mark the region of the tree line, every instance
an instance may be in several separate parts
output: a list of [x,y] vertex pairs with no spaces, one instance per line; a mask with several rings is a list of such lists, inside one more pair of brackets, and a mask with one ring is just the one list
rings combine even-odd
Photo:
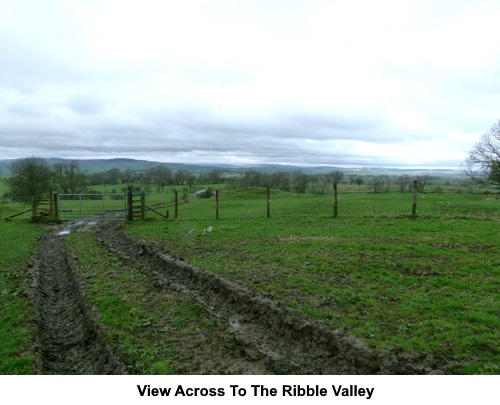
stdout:
[[307,174],[299,170],[290,173],[286,172],[271,173],[273,174],[256,171],[249,171],[237,176],[232,176],[225,181],[228,187],[236,188],[253,187],[266,187],[299,193],[309,193],[321,195],[330,192],[334,183],[359,186],[364,185],[366,190],[377,193],[390,191],[395,186],[398,192],[413,191],[413,180],[417,180],[417,191],[422,194],[428,185],[434,185],[439,187],[443,186],[451,186],[453,182],[454,184],[464,186],[463,180],[454,180],[428,175],[419,175],[412,177],[408,175],[358,175],[360,174],[347,175],[338,170],[323,174]]
[[[2,198],[9,198],[15,201],[32,203],[36,206],[43,196],[47,194],[51,189],[62,194],[76,194],[80,193],[99,194],[91,187],[110,185],[115,186],[121,184],[137,184],[136,189],[151,192],[155,191],[159,192],[164,191],[166,187],[184,185],[191,191],[193,184],[218,184],[223,183],[225,179],[223,173],[217,170],[213,170],[202,174],[195,174],[183,169],[174,172],[165,166],[159,165],[151,168],[143,172],[125,171],[115,168],[103,172],[87,174],[83,172],[77,162],[56,163],[51,166],[43,159],[38,157],[30,157],[14,161],[10,167],[10,175],[7,179],[9,190]],[[118,192],[124,192],[124,186]]]
[[92,186],[99,186],[123,184],[139,184],[148,191],[163,191],[167,186],[184,185],[191,187],[195,184],[219,184],[224,182],[224,175],[219,171],[215,170],[202,174],[197,175],[183,169],[174,172],[168,168],[160,165],[151,168],[145,172],[125,171],[115,168],[102,172],[89,174],[82,172],[78,163],[74,162],[57,163],[51,166],[46,163],[44,159],[36,157],[23,158],[12,163],[10,169],[11,174],[7,180],[11,190],[4,196],[19,199],[35,196],[46,193],[52,188],[60,193],[73,194],[84,192],[89,192]]
[[[38,200],[51,189],[65,194],[90,193],[99,193],[92,190],[92,186],[118,185],[135,184],[135,191],[162,192],[168,187],[177,186],[185,186],[187,192],[191,192],[194,185],[206,185],[225,184],[230,188],[265,187],[298,193],[324,194],[330,191],[334,183],[360,186],[365,184],[365,189],[377,193],[387,191],[396,187],[398,192],[412,191],[413,179],[417,180],[418,193],[422,193],[428,185],[452,185],[452,180],[426,175],[411,177],[407,175],[347,175],[338,170],[323,174],[307,174],[302,171],[268,173],[257,171],[249,171],[229,176],[218,170],[214,170],[201,174],[195,174],[184,169],[173,171],[165,166],[159,165],[142,172],[128,170],[124,171],[115,168],[99,173],[84,174],[77,162],[56,163],[50,167],[42,158],[31,157],[13,162],[10,169],[12,175],[7,179],[11,190],[3,196],[19,201],[34,197]],[[117,192],[123,192],[123,187]],[[113,187],[113,193],[118,191]]]
[[144,191],[149,192],[155,191],[159,192],[164,191],[166,187],[184,185],[188,186],[190,192],[194,184],[217,184],[224,183],[224,176],[222,172],[217,170],[212,170],[206,173],[199,174],[195,174],[184,169],[174,171],[162,165],[157,165],[143,172],[131,171],[132,170],[122,171],[115,168],[104,172],[88,174],[84,175],[82,187],[100,185],[133,184],[139,184]]

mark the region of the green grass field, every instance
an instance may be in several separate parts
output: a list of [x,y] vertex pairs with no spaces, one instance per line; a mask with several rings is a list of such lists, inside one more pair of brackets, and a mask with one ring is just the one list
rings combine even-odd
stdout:
[[[450,363],[455,373],[497,373],[500,362],[500,304],[498,299],[500,290],[500,201],[497,196],[448,193],[419,195],[416,220],[411,218],[412,195],[408,193],[339,193],[339,218],[332,219],[332,196],[298,195],[275,191],[271,194],[271,218],[266,219],[266,193],[261,189],[221,191],[219,201],[219,220],[215,221],[215,199],[193,201],[179,207],[179,218],[175,221],[165,221],[157,217],[146,222],[135,221],[126,225],[127,232],[149,239],[160,241],[167,250],[188,262],[221,274],[273,299],[281,301],[308,317],[323,320],[333,328],[339,328],[363,339],[371,346],[381,348],[396,344],[406,350],[415,349],[431,353],[443,363]],[[203,231],[213,226],[213,232]]]
[[24,221],[17,221],[9,223],[0,222],[0,374],[33,374],[33,366],[34,356],[31,350],[32,342],[34,338],[33,327],[33,303],[28,290],[32,281],[27,273],[28,263],[28,255],[35,250],[35,238],[44,231],[43,227],[33,224],[29,224]]
[[[5,177],[0,177],[0,218],[5,218],[30,208],[30,206],[26,204],[8,201],[4,201],[2,197],[5,193],[9,191],[9,188]],[[26,213],[18,217],[20,218],[25,219],[30,217],[30,213]]]
[[[271,218],[266,218],[266,189],[219,190],[219,220],[215,221],[215,199],[195,200],[179,206],[179,218],[174,220],[173,207],[161,208],[170,210],[169,221],[148,211],[146,221],[135,220],[125,225],[126,232],[161,243],[172,255],[222,275],[270,298],[283,302],[305,317],[325,321],[332,329],[340,329],[361,338],[374,348],[385,348],[396,344],[405,350],[414,349],[433,354],[440,364],[449,364],[454,374],[498,374],[500,365],[500,200],[498,194],[430,193],[418,195],[417,218],[411,218],[412,193],[378,193],[359,192],[357,187],[344,186],[339,189],[338,218],[332,218],[332,196],[301,195],[271,190]],[[30,301],[23,292],[27,285],[22,272],[22,260],[33,250],[35,237],[43,228],[19,219],[11,223],[0,223],[0,236],[2,243],[1,270],[1,364],[11,364],[0,371],[6,373],[29,373],[30,356],[22,353],[30,338]],[[162,202],[172,205],[173,191],[149,193],[146,198],[147,206]],[[141,353],[148,350],[130,334],[126,343],[126,351]],[[117,293],[113,289],[116,284],[91,287],[109,296]],[[20,207],[5,203],[0,210],[14,212]],[[94,263],[81,251],[81,266]],[[168,361],[160,359],[161,369],[170,372]],[[74,234],[70,240],[74,249],[80,243]],[[145,306],[140,315],[145,319],[151,316]],[[130,273],[124,275],[140,280],[142,276]],[[85,246],[92,247],[91,241],[83,241]]]

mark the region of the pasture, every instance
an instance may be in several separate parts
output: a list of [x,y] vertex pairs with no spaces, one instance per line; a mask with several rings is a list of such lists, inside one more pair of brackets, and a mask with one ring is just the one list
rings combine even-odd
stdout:
[[280,301],[304,316],[324,321],[333,329],[340,329],[361,338],[374,348],[385,348],[396,345],[405,350],[415,349],[431,354],[451,367],[454,373],[497,373],[500,362],[500,304],[498,299],[500,290],[500,201],[497,195],[446,193],[421,194],[418,198],[417,219],[410,218],[412,195],[408,193],[359,193],[340,190],[338,219],[332,219],[332,197],[294,194],[272,190],[271,198],[271,218],[266,219],[266,195],[264,189],[221,190],[219,201],[219,220],[215,221],[215,199],[196,200],[179,207],[179,218],[175,221],[165,221],[157,217],[143,222],[135,221],[125,225],[126,231],[139,237],[156,240],[174,256],[228,278],[272,299]]
[[[126,233],[156,242],[173,256],[218,274],[253,291],[280,302],[296,311],[301,317],[323,321],[331,328],[359,337],[371,347],[425,352],[454,374],[498,374],[500,363],[500,200],[498,194],[476,194],[451,192],[419,194],[416,219],[411,217],[412,193],[371,193],[355,186],[340,186],[337,219],[332,218],[332,195],[292,194],[271,189],[271,217],[266,219],[266,190],[261,188],[235,189],[219,189],[219,220],[215,220],[215,198],[190,201],[180,205],[178,219],[173,219],[173,190],[148,194],[146,205],[165,202],[171,218],[166,220],[148,211],[146,221],[135,220],[124,224]],[[30,282],[24,261],[34,248],[36,235],[44,231],[42,226],[28,223],[21,216],[10,223],[0,223],[2,246],[1,271],[2,309],[0,321],[2,325],[2,342],[16,336],[1,354],[13,365],[1,370],[6,373],[28,373],[31,354],[22,349],[28,346],[32,335],[29,294],[24,293]],[[100,248],[92,247],[100,257],[85,254],[85,246],[93,246],[88,235],[73,233],[68,242],[79,258],[82,275],[93,280],[91,302],[106,303],[105,290],[116,295],[116,303],[120,301],[118,288],[126,288],[126,284],[112,284],[105,272],[110,258]],[[5,203],[1,208],[4,212],[15,212],[22,204]],[[157,364],[157,369],[139,368],[140,373],[172,371]],[[128,352],[137,352],[133,337],[127,338]],[[133,273],[128,279],[137,279],[146,287],[148,280]],[[148,341],[140,341],[140,353],[147,352]],[[101,262],[103,266],[102,279],[94,268]],[[142,317],[148,319],[154,316],[144,307]],[[183,311],[175,314],[175,322],[181,322]],[[127,299],[132,300],[133,291],[126,291]],[[211,322],[204,322],[198,328],[208,328]],[[201,308],[183,303],[196,312]],[[98,191],[112,192],[109,186]]]
[[32,349],[35,334],[34,327],[33,301],[30,291],[32,281],[28,272],[30,264],[29,255],[34,252],[36,236],[43,232],[42,227],[21,221],[9,223],[0,222],[0,374],[30,374],[34,372],[33,363],[35,358]]

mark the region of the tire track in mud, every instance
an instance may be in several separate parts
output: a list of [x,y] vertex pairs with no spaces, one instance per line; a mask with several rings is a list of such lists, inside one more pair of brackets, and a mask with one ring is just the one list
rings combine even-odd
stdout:
[[251,292],[213,273],[175,259],[169,256],[151,242],[137,239],[121,232],[119,224],[102,224],[96,233],[97,239],[110,250],[126,260],[135,261],[154,277],[156,282],[165,286],[183,290],[226,324],[242,347],[249,359],[263,362],[268,370],[278,374],[416,374],[442,373],[435,366],[432,357],[416,352],[391,352],[384,350],[373,350],[355,336],[346,336],[338,331],[333,331],[320,321],[309,321],[298,317],[294,311],[278,303]]
[[44,235],[38,238],[38,249],[34,259],[35,283],[34,287],[35,307],[38,330],[37,346],[38,356],[38,373],[43,374],[75,374],[79,375],[96,374],[125,374],[124,367],[115,357],[100,332],[98,325],[92,320],[90,307],[81,293],[79,282],[74,273],[70,257],[63,238],[54,233]]

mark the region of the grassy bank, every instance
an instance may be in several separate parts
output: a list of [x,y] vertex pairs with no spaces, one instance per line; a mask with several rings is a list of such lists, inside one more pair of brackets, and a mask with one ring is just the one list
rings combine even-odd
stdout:
[[0,222],[0,348],[0,374],[33,374],[33,366],[34,356],[31,350],[34,337],[33,303],[29,293],[29,287],[32,281],[27,273],[28,255],[34,251],[36,236],[43,232],[45,228],[21,221],[6,223]]

